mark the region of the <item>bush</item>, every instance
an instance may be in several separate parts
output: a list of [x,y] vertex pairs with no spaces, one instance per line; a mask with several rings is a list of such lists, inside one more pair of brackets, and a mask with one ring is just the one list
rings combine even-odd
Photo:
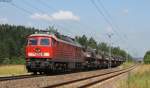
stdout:
[[150,64],[150,51],[147,51],[144,57],[144,63],[146,64]]
[[6,58],[0,63],[3,64],[25,64],[25,59],[21,57],[17,58],[19,57],[12,57],[11,59],[7,58]]

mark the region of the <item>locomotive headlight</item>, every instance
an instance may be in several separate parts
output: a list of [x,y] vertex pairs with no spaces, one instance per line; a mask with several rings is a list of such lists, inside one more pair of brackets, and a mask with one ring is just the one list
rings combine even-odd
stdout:
[[28,56],[35,56],[35,54],[33,53],[28,53]]
[[50,56],[50,55],[47,51],[46,53],[45,51],[44,56]]

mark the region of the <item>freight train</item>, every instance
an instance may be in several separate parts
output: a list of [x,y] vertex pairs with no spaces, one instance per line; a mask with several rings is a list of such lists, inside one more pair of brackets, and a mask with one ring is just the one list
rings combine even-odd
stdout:
[[95,69],[103,68],[107,68],[110,63],[111,63],[111,66],[117,66],[124,62],[124,60],[122,57],[116,56],[112,56],[111,58],[111,62],[108,56],[102,53],[100,54],[95,52],[95,50],[91,48],[87,48],[87,49],[84,48],[72,38],[65,36],[62,37],[54,34],[46,33],[34,33],[36,34],[32,34],[27,37],[27,43],[25,52],[26,60],[26,67],[28,71],[28,72],[32,72],[36,75],[38,71],[41,75],[44,71],[44,73],[48,73],[56,71],[61,71],[76,70]]

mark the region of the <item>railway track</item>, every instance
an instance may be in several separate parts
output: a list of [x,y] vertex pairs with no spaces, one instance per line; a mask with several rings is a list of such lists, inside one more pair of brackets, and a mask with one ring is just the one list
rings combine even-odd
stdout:
[[[5,81],[15,80],[22,79],[33,78],[47,76],[51,76],[58,75],[69,74],[81,72],[82,71],[72,71],[72,72],[58,73],[44,74],[43,75],[39,74],[36,75],[32,74],[21,75],[15,76],[11,75],[13,76],[1,77],[0,78],[0,82]],[[85,70],[84,72],[86,72]]]
[[71,87],[76,88],[86,88],[94,85],[103,81],[105,81],[112,78],[120,75],[124,73],[126,73],[132,70],[137,66],[135,65],[136,66],[132,66],[125,69],[113,71],[112,72],[108,72],[98,75],[96,75],[84,78],[73,80],[65,82],[55,84],[44,87],[45,88],[57,88],[55,87],[60,88],[58,87],[63,88],[61,87],[66,88],[73,88]]
[[4,77],[0,77],[0,82],[3,81],[15,80],[20,79],[33,78],[38,77],[42,77],[44,75],[34,75],[30,74],[28,75],[24,75],[12,76]]
[[[124,73],[128,72],[136,67],[137,66],[132,66],[130,67],[125,69],[119,70],[115,70],[111,69],[113,70],[104,71],[94,75],[90,75],[84,74],[88,76],[83,76],[83,73],[81,78],[80,76],[80,73],[76,73],[79,75],[74,75],[74,76],[74,77],[73,77],[69,78],[70,76],[68,75],[63,76],[63,74],[56,76],[56,74],[52,76],[46,75],[26,75],[16,76],[4,77],[0,77],[0,83],[2,80],[3,84],[5,82],[8,86],[9,80],[13,82],[10,82],[16,84],[16,82],[20,79],[26,79],[21,81],[21,82],[26,83],[19,86],[22,87],[26,86],[26,84],[30,85],[30,81],[28,84],[28,80],[29,82],[31,77],[32,78],[36,79],[34,83],[36,85],[37,82],[37,85],[42,85],[39,87],[50,88],[56,88],[54,87],[61,88],[82,88],[89,87],[98,83],[114,77]],[[46,80],[48,81],[43,81],[43,79]],[[91,72],[87,73],[90,74],[90,73]],[[78,76],[79,77],[76,77],[75,76]],[[70,79],[68,81],[68,78]],[[3,85],[4,87],[5,85],[5,84]],[[95,72],[97,72],[96,70]],[[71,72],[70,74],[72,74]],[[27,80],[27,84],[26,82]],[[44,82],[44,86],[43,84]],[[15,80],[17,81],[14,81]],[[42,84],[39,84],[40,83]]]

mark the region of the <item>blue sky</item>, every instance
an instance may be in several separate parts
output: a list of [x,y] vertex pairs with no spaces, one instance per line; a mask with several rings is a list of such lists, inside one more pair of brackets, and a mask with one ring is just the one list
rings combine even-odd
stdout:
[[89,37],[93,37],[99,42],[105,42],[109,43],[110,41],[107,36],[108,33],[113,33],[112,40],[112,45],[115,46],[119,46],[124,49],[126,50],[134,56],[139,57],[143,57],[144,53],[148,50],[150,50],[150,43],[149,39],[150,27],[150,11],[149,13],[150,5],[150,0],[100,0],[104,6],[105,8],[111,16],[112,20],[111,21],[109,17],[107,17],[107,13],[104,13],[105,10],[102,8],[98,1],[99,0],[93,0],[97,5],[103,12],[107,19],[109,19],[112,24],[118,26],[118,28],[113,27],[115,31],[115,33],[113,30],[111,26],[105,21],[103,15],[99,14],[97,10],[90,0],[11,0],[11,2],[2,2],[7,0],[0,0],[0,24],[5,23],[21,25],[29,26],[41,29],[45,29],[46,28],[50,25],[54,25],[61,33],[66,34],[70,36],[81,35],[85,34]]

